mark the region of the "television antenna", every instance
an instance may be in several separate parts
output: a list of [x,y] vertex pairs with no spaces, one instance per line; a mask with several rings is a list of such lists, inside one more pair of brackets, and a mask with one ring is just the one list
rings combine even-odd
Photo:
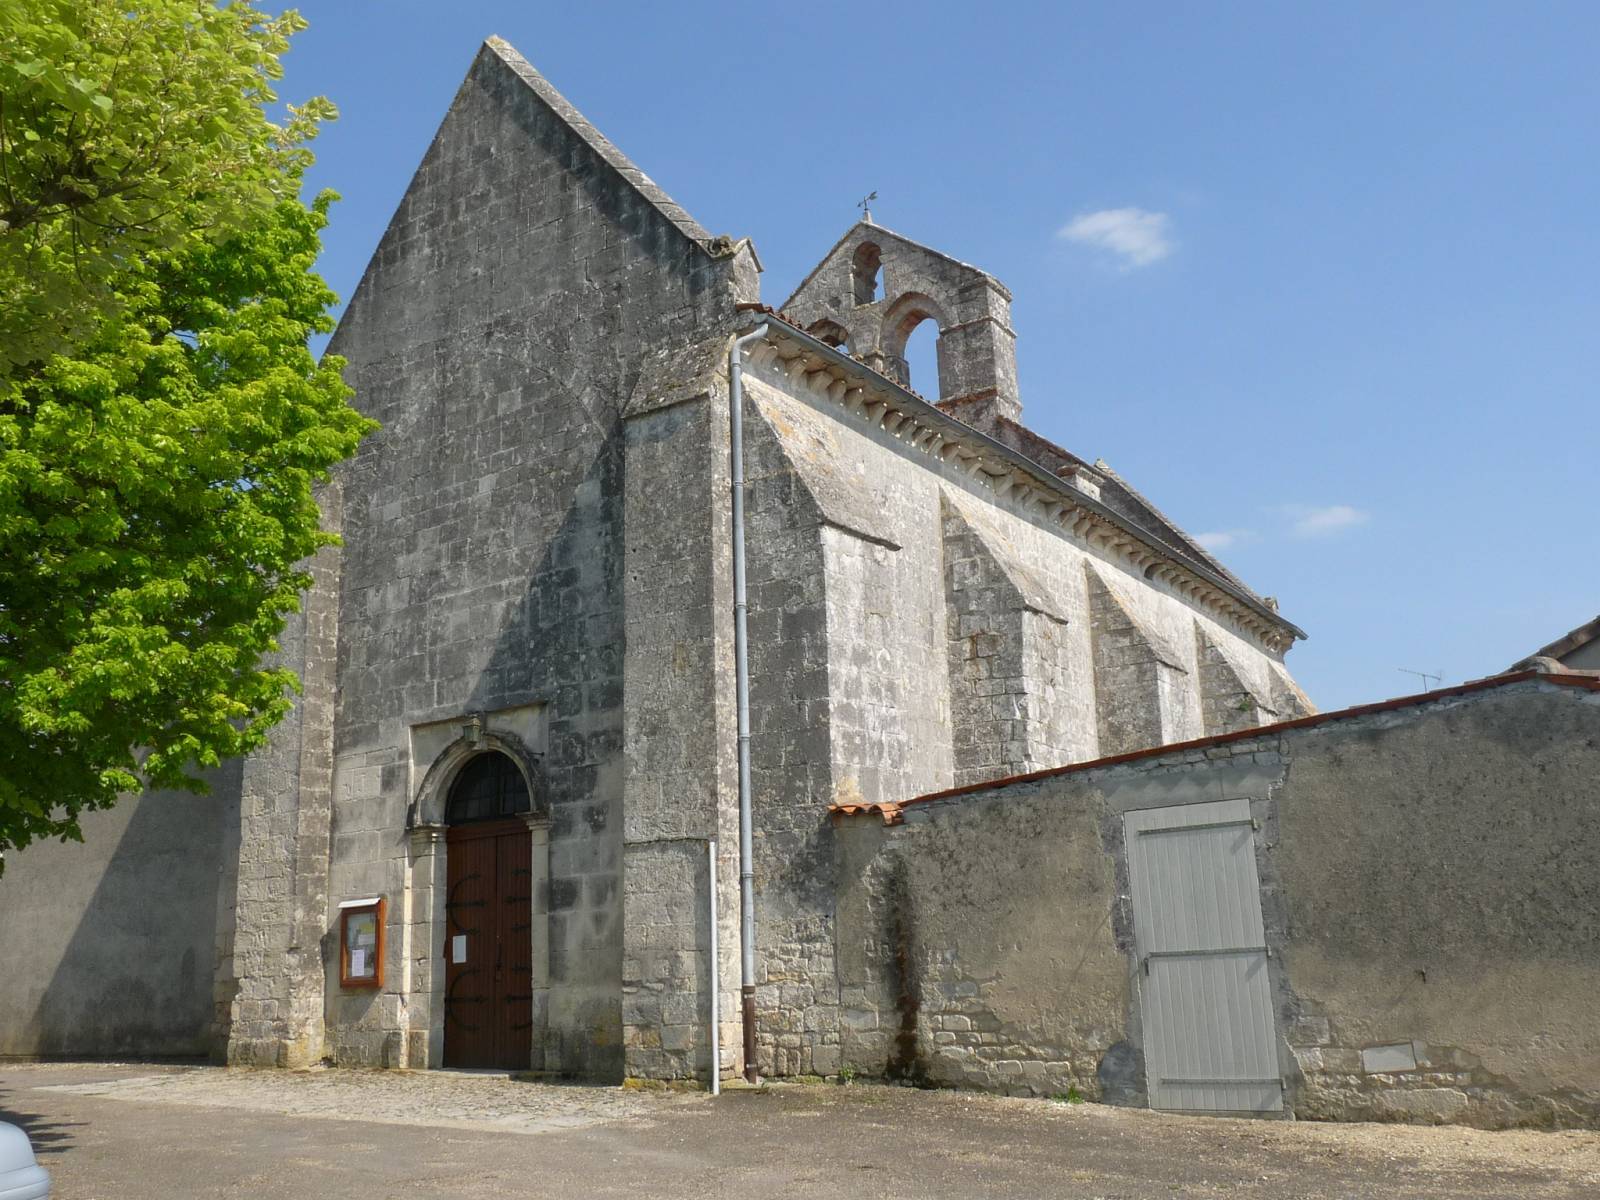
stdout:
[[1433,691],[1434,687],[1428,684],[1431,679],[1435,684],[1442,684],[1442,668],[1438,671],[1433,673],[1402,668],[1397,668],[1401,672],[1417,676],[1422,680],[1425,692]]

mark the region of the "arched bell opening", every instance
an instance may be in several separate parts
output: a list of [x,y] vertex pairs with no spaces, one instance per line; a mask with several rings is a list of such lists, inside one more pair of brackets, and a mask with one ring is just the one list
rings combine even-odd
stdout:
[[940,305],[929,296],[919,293],[908,293],[895,300],[885,313],[882,337],[886,373],[908,388],[914,388],[931,399],[937,400],[945,394],[945,371],[939,341],[948,322]]
[[852,289],[854,302],[857,306],[874,303],[878,298],[882,254],[879,245],[869,241],[860,243],[852,258]]

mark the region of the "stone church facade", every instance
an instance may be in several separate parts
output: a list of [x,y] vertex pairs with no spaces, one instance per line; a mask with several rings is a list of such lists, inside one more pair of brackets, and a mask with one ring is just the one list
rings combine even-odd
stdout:
[[[495,1063],[602,1080],[627,1076],[706,1078],[713,994],[719,1000],[721,1063],[741,1068],[739,858],[730,536],[729,352],[743,338],[758,1066],[765,1075],[833,1074],[844,1066],[842,1027],[859,1006],[839,973],[836,910],[844,862],[829,809],[891,805],[919,795],[1299,718],[1314,711],[1283,665],[1298,631],[1103,462],[1086,462],[1022,426],[1008,290],[989,274],[869,222],[851,228],[781,308],[763,307],[750,242],[707,235],[502,41],[484,45],[374,255],[329,349],[346,358],[357,405],[382,423],[323,493],[326,522],[343,535],[317,562],[283,652],[305,684],[294,713],[264,750],[217,779],[217,797],[204,803],[148,796],[124,820],[203,803],[185,915],[151,936],[185,939],[184,1011],[209,993],[205,1035],[183,1035],[236,1064],[408,1066]],[[382,986],[343,981],[342,907],[382,899]],[[909,379],[906,339],[925,320],[938,327],[938,381]],[[18,858],[6,877],[14,896],[53,870],[45,847]],[[104,1016],[105,1051],[176,1037],[154,1027],[135,1037]],[[67,1050],[24,1022],[0,1053]],[[46,984],[0,987],[0,1006],[42,1005]],[[156,851],[114,869],[149,872]]]

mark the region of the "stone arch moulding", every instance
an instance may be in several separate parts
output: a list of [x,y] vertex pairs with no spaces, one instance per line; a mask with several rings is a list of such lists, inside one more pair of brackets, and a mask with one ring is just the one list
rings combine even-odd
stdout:
[[903,356],[910,334],[925,320],[933,320],[941,334],[949,324],[944,307],[936,300],[923,292],[908,292],[896,298],[886,311],[883,319],[882,344],[885,352],[899,357]]
[[503,727],[487,729],[488,722],[504,720],[506,713],[465,713],[454,722],[472,730],[471,736],[456,736],[436,752],[416,788],[406,818],[411,857],[405,875],[406,906],[415,924],[408,927],[408,961],[416,969],[407,971],[403,990],[409,998],[405,1062],[410,1065],[440,1068],[444,1063],[446,974],[442,966],[449,924],[447,909],[449,883],[446,814],[450,790],[466,764],[485,753],[498,752],[513,760],[529,787],[530,811],[525,815],[530,845],[530,894],[533,904],[529,926],[529,983],[533,999],[534,1022],[529,1031],[529,1067],[540,1071],[545,1066],[548,1034],[546,1019],[550,981],[550,958],[548,908],[550,801],[539,766],[542,756],[519,735]]
[[540,754],[532,750],[517,736],[507,731],[491,731],[484,728],[473,742],[464,736],[450,743],[436,758],[426,772],[408,810],[407,830],[444,828],[450,788],[460,771],[470,759],[487,752],[499,752],[509,757],[523,774],[530,797],[529,819],[547,822],[550,817],[549,801],[539,768]]
[[813,322],[805,331],[830,346],[848,353],[850,338],[848,330],[838,322],[827,318],[823,318]]
[[[932,297],[923,292],[907,292],[895,298],[885,309],[880,334],[880,343],[886,363],[885,371],[905,386],[912,386],[909,364],[906,357],[909,339],[912,333],[926,321],[933,321],[938,335],[937,370],[938,377],[930,391],[937,400],[947,393],[945,356],[942,342],[943,334],[949,323],[945,307]],[[928,387],[927,381],[918,381],[923,389]]]

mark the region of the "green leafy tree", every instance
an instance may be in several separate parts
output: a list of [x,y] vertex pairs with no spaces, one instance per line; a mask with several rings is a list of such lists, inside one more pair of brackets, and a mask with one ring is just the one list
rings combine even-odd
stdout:
[[202,0],[13,0],[0,7],[1,184],[6,225],[0,232],[0,491],[0,853],[42,837],[79,838],[79,813],[153,786],[204,789],[196,771],[258,746],[291,705],[293,673],[265,664],[309,580],[305,560],[335,537],[322,531],[314,489],[373,425],[349,406],[340,359],[312,355],[309,337],[330,330],[333,295],[313,269],[332,194],[305,205],[298,197],[313,122],[333,115],[324,101],[306,107],[280,128],[265,117],[278,57],[300,19]]
[[0,368],[72,346],[117,299],[119,273],[148,252],[175,250],[243,227],[279,201],[295,196],[318,122],[335,114],[325,98],[288,108],[288,120],[276,125],[267,115],[288,38],[306,24],[295,11],[269,18],[245,2],[219,6],[212,0],[5,0],[0,10],[0,292]]

